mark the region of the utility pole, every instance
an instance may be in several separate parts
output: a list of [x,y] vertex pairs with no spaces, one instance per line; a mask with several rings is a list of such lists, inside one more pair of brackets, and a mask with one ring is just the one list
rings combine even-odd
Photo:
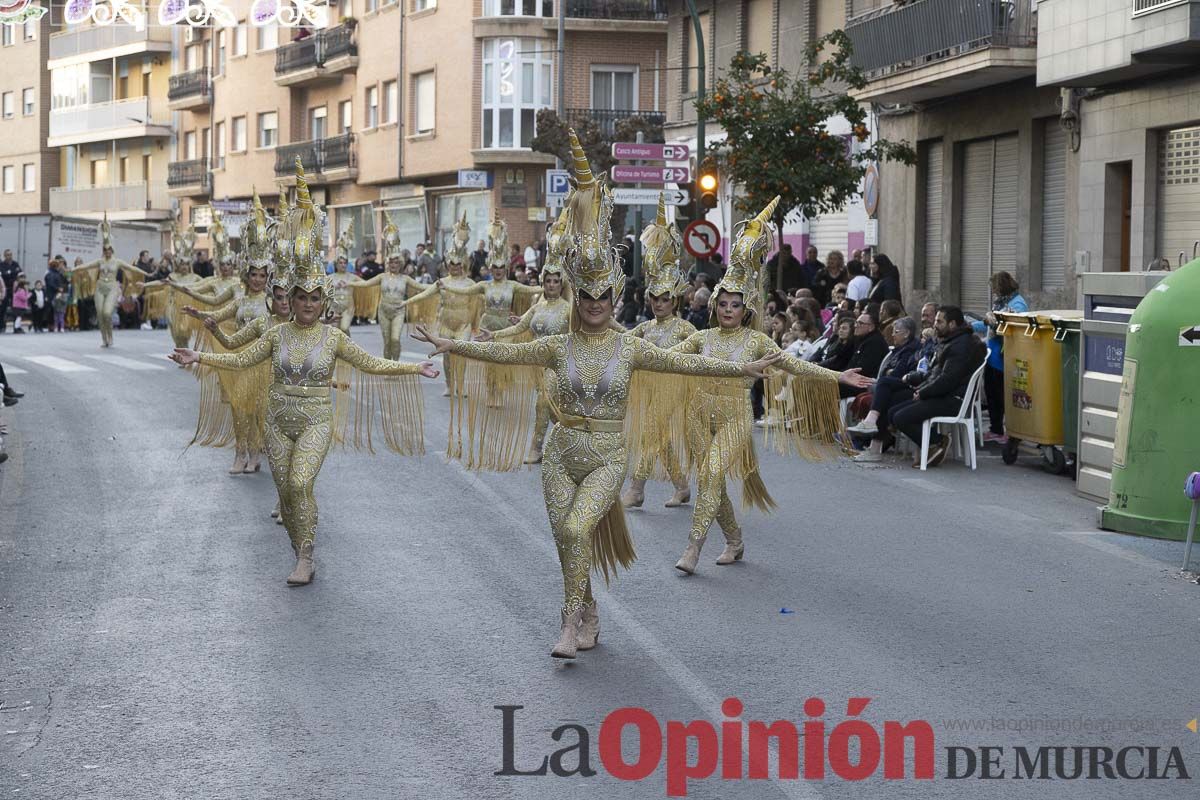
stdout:
[[[704,37],[699,15],[696,9],[695,0],[686,0],[687,6],[695,32],[697,61],[697,100],[702,102],[706,95],[706,78]],[[705,160],[705,115],[697,110],[697,138],[696,157],[697,169]],[[705,214],[700,204],[698,195],[696,201],[697,219],[704,218]]]
[[[634,239],[632,256],[633,260],[632,277],[636,283],[642,271],[642,257],[640,237],[642,229],[642,205],[634,205]],[[636,135],[636,143],[641,144],[645,139],[644,132],[638,131]],[[640,165],[644,162],[640,160],[635,160],[635,164]],[[640,189],[643,185],[639,182],[635,186]]]

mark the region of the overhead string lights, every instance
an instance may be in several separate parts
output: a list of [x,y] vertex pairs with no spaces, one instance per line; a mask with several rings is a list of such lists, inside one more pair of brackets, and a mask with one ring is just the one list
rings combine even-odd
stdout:
[[[63,6],[63,22],[69,26],[87,23],[98,26],[125,24],[141,31],[146,29],[149,4],[136,0],[68,0]],[[330,24],[328,6],[321,0],[254,0],[247,22],[255,27],[274,25],[287,28],[301,27],[324,28]],[[235,13],[221,0],[160,0],[157,11],[157,21],[160,26],[186,25],[190,27],[236,27],[240,24]],[[28,0],[0,0],[0,24],[16,25],[29,20],[38,20],[47,13],[47,8]]]

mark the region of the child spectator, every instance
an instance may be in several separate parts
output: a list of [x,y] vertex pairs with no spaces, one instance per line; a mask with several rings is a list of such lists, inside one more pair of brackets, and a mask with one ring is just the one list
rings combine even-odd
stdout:
[[23,318],[29,316],[30,302],[30,296],[26,280],[22,274],[18,279],[15,285],[12,300],[12,312],[14,320],[14,333],[20,334],[26,332],[22,327]]
[[65,332],[65,322],[66,312],[69,302],[69,292],[64,290],[56,294],[52,301],[53,315],[53,326],[51,330],[55,332]]
[[32,323],[35,332],[42,332],[48,325],[48,315],[50,310],[44,285],[42,279],[34,282],[34,288],[30,295],[30,306]]

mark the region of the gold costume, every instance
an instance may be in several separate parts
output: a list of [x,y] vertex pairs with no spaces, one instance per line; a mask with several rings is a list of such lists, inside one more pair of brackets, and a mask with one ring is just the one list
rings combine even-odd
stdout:
[[[76,297],[81,299],[93,296],[103,347],[110,347],[113,342],[113,332],[112,317],[122,290],[122,283],[129,287],[132,296],[141,290],[141,281],[151,273],[118,258],[112,257],[103,257],[71,270],[71,279]],[[110,228],[106,214],[100,225],[102,248],[113,248]],[[124,279],[118,282],[119,271]]]
[[[647,480],[653,477],[656,463],[662,463],[669,480],[678,487],[686,487],[687,478],[678,454],[669,437],[665,435],[659,435],[655,437],[662,446],[657,450],[646,448],[634,469],[633,477],[638,480]],[[679,317],[670,317],[666,320],[649,320],[638,325],[630,331],[630,335],[640,338],[659,348],[670,349],[684,340],[697,331],[692,324]],[[675,402],[675,398],[663,397],[659,400],[666,402]]]
[[[548,336],[565,334],[569,331],[571,312],[571,300],[560,296],[554,300],[542,299],[526,312],[516,324],[498,331],[493,334],[497,341],[516,340],[530,334],[535,340]],[[550,420],[550,409],[543,386],[544,382],[538,381],[539,388],[536,407],[532,447],[536,454],[542,451],[546,433]]]
[[406,322],[406,308],[410,303],[417,304],[438,293],[436,285],[424,285],[407,275],[385,271],[366,281],[358,280],[351,283],[356,288],[379,287],[380,291],[377,309],[378,321],[383,339],[383,358],[391,360],[398,360],[402,352],[403,329]]
[[482,318],[480,322],[481,328],[494,332],[509,326],[509,316],[523,314],[542,291],[540,287],[524,285],[507,278],[503,280],[472,282],[451,284],[444,280],[443,285],[444,290],[453,294],[468,295],[482,295],[484,301]]

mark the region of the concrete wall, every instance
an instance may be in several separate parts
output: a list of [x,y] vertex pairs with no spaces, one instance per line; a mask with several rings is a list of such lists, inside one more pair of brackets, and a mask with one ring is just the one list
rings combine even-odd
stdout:
[[[50,187],[58,185],[59,168],[55,153],[45,147],[48,130],[48,116],[50,104],[50,71],[45,69],[50,32],[49,15],[45,15],[37,27],[34,40],[24,40],[24,25],[12,26],[13,44],[0,49],[0,93],[12,92],[14,117],[0,120],[0,168],[13,166],[14,194],[0,194],[0,214],[48,214]],[[35,183],[33,191],[25,192],[22,173],[27,163],[35,166]],[[23,106],[23,91],[27,88],[34,88],[35,106],[33,115],[25,116]]]

